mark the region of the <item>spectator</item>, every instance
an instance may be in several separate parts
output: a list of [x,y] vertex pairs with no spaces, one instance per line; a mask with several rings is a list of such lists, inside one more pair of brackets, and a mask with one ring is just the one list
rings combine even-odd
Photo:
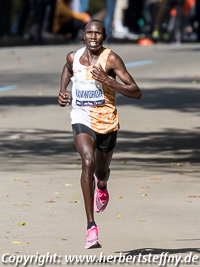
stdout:
[[71,9],[76,12],[80,12],[80,0],[72,0],[70,6]]
[[129,3],[128,8],[125,12],[125,19],[124,23],[129,29],[129,30],[135,34],[140,34],[141,32],[140,27],[138,22],[142,17],[142,12],[144,5],[144,0],[129,0]]
[[78,12],[82,12],[80,13],[87,12],[89,5],[89,0],[72,0],[71,6],[70,6],[73,11]]
[[152,21],[152,35],[154,39],[158,39],[160,38],[161,28],[162,22],[163,22],[166,5],[166,0],[160,0],[156,1],[148,0],[148,1],[150,4],[151,15]]
[[30,40],[34,42],[35,43],[42,43],[42,36],[41,38],[42,29],[44,21],[45,14],[46,12],[46,8],[49,3],[49,0],[33,0],[33,14],[30,29],[29,34],[30,32]]
[[111,38],[112,34],[112,25],[114,13],[115,10],[116,0],[105,0],[105,9],[106,9],[104,21],[105,26],[107,35],[107,40],[109,40]]
[[11,14],[12,0],[1,0],[0,3],[0,36],[8,36],[10,33],[10,24]]
[[117,0],[114,14],[114,24],[113,37],[120,38],[126,38],[127,36],[128,30],[127,26],[125,29],[124,24],[124,12],[128,7],[128,0]]
[[129,1],[127,0],[117,0],[114,15],[114,24],[113,36],[114,38],[125,39],[138,39],[139,36],[130,32],[128,27],[125,27],[124,24],[124,20],[125,9],[126,11],[129,7]]
[[198,25],[197,30],[197,41],[200,42],[200,0],[196,0],[196,21]]
[[41,43],[42,41],[41,33],[43,29],[45,15],[47,10],[48,5],[50,8],[46,24],[46,28],[47,32],[51,32],[52,30],[52,23],[54,15],[55,3],[56,0],[23,0],[22,5],[22,7],[17,17],[17,18],[13,24],[11,29],[11,33],[15,35],[23,36],[25,27],[28,20],[30,17],[30,24],[29,28],[30,40],[36,43]]
[[80,12],[87,12],[89,7],[89,0],[80,0]]
[[53,29],[53,23],[55,11],[56,4],[56,0],[50,0],[50,4],[49,2],[50,7],[49,16],[48,15],[47,30],[46,28],[47,32],[52,33]]
[[32,8],[31,1],[29,0],[23,0],[21,4],[22,4],[22,6],[20,11],[18,15],[11,28],[11,32],[13,35],[17,35],[22,36],[24,32],[25,26],[31,12],[31,6]]
[[183,23],[183,40],[187,41],[191,40],[189,41],[197,40],[197,34],[195,31],[196,26],[195,17],[195,6],[196,8],[195,2],[197,1],[193,0],[186,0],[185,3],[183,11],[184,20]]
[[88,23],[91,19],[89,15],[86,13],[82,13],[73,11],[70,7],[72,1],[70,0],[57,0],[56,5],[54,20],[53,27],[53,32],[58,34],[65,35],[71,35],[71,39],[75,39],[78,33],[79,29],[84,27],[84,24]]
[[173,42],[179,43],[182,41],[183,23],[183,10],[185,2],[185,0],[167,0],[167,6],[166,10],[168,18],[167,25],[168,25],[167,29],[167,33],[168,33],[170,37],[170,41]]

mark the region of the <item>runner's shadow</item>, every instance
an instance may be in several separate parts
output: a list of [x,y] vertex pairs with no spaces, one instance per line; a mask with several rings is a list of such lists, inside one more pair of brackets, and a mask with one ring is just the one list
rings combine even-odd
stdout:
[[193,253],[200,253],[200,248],[184,248],[176,249],[152,248],[139,248],[141,249],[137,249],[126,251],[118,251],[114,253],[123,253],[127,258],[130,254],[131,256],[138,255],[140,252],[142,256],[143,255],[147,255],[151,253],[153,255],[157,254],[161,254],[163,252],[168,252],[169,255],[172,254],[188,253],[192,252]]
[[[199,112],[200,108],[200,101],[199,103],[200,95],[200,91],[195,88],[191,89],[188,85],[188,88],[178,88],[174,85],[179,82],[177,81],[172,81],[173,85],[169,85],[169,89],[163,86],[155,89],[143,88],[142,91],[143,94],[141,99],[138,102],[134,99],[126,97],[122,95],[117,94],[117,107],[126,105],[135,106],[145,109],[150,110],[173,110],[181,112],[188,112],[192,113]],[[146,81],[151,84],[151,81]],[[181,85],[176,85],[179,86]]]

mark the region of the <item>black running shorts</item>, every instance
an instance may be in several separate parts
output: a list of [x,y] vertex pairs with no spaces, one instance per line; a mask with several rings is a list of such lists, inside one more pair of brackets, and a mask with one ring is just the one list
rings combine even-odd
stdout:
[[72,124],[72,128],[74,137],[74,140],[76,136],[81,133],[85,133],[93,137],[96,143],[96,148],[102,152],[107,153],[111,151],[115,147],[116,143],[117,135],[117,131],[113,131],[106,134],[101,134],[94,131],[88,127],[82,124]]

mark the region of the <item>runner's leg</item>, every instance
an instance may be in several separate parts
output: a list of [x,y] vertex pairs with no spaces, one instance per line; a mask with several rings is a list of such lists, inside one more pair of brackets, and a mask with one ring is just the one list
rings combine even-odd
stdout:
[[85,205],[86,214],[87,220],[88,222],[92,222],[94,221],[93,208],[94,188],[93,180],[93,176],[95,169],[95,159],[94,155],[95,147],[95,142],[94,138],[89,135],[85,133],[79,133],[75,138],[75,143],[82,160],[82,165],[81,184]]
[[109,168],[113,153],[114,149],[113,148],[110,152],[104,153],[106,152],[101,152],[100,150],[96,149],[96,155],[95,153],[96,159],[96,161],[95,174],[98,180],[100,181],[99,184],[100,187],[103,188],[105,187],[107,182],[109,178],[109,174],[110,172]]

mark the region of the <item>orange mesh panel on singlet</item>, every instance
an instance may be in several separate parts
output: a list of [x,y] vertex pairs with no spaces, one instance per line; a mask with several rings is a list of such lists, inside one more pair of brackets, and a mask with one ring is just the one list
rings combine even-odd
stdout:
[[[103,85],[103,88],[105,100],[105,104],[98,106],[94,107],[90,107],[91,125],[91,129],[95,131],[96,132],[105,134],[109,132],[118,130],[119,128],[119,122],[118,117],[117,110],[115,106],[115,97],[116,91],[109,87],[110,86]],[[100,56],[96,65],[99,67],[100,64],[103,69],[105,71],[106,64],[108,57],[109,54],[111,50],[109,49],[105,49]]]
[[92,74],[93,66],[90,66],[86,68],[86,78],[84,79],[89,80],[95,80],[92,78]]

